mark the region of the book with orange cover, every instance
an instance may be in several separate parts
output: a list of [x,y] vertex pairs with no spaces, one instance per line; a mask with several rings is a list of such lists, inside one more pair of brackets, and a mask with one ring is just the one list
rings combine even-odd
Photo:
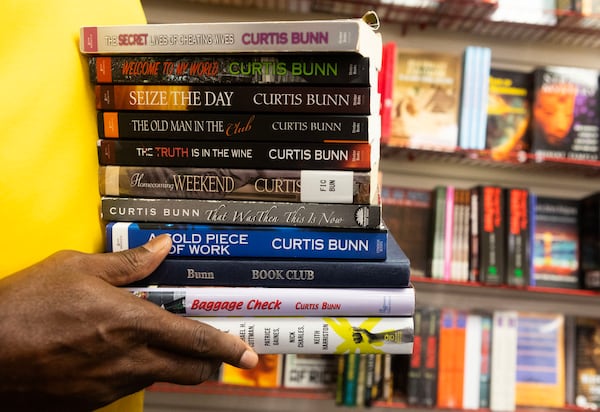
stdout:
[[220,378],[220,382],[235,385],[269,388],[276,388],[282,386],[283,370],[283,364],[284,358],[282,354],[259,354],[259,364],[254,369],[241,369],[227,364],[223,364]]
[[454,309],[444,308],[441,313],[439,337],[438,366],[437,405],[440,408],[463,408],[464,363],[465,358],[464,354],[466,330],[466,312]]

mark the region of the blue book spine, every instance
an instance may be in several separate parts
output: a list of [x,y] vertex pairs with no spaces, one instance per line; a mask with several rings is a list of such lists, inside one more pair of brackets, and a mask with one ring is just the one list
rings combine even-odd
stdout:
[[388,236],[387,250],[389,256],[383,261],[325,260],[264,259],[242,258],[231,259],[209,258],[166,258],[155,271],[145,278],[137,282],[132,286],[148,286],[152,285],[169,286],[245,286],[266,287],[349,288],[363,287],[367,285],[380,288],[391,288],[408,287],[410,283],[410,261],[392,237]]
[[364,230],[270,226],[237,226],[153,223],[111,222],[106,226],[107,242],[106,251],[113,252],[141,246],[153,238],[162,234],[169,234],[174,241],[169,256],[178,257],[220,257],[225,258],[242,257],[265,258],[326,259],[363,259],[384,260],[387,252],[387,229]]

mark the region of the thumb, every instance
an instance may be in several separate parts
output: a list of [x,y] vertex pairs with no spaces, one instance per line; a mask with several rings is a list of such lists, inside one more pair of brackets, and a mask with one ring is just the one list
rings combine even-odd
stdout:
[[96,276],[115,286],[122,286],[139,280],[149,275],[165,258],[170,250],[172,242],[169,235],[164,234],[154,238],[142,246],[122,251],[109,253],[91,255],[96,261],[90,263],[90,267],[96,268]]

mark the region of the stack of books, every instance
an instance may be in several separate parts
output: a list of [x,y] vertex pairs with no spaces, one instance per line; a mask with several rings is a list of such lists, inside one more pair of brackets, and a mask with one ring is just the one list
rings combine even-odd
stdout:
[[90,78],[95,88],[99,130],[100,189],[108,252],[136,247],[165,232],[173,239],[171,254],[152,275],[127,289],[173,312],[191,317],[240,336],[260,353],[412,353],[415,293],[410,283],[409,261],[383,225],[378,184],[380,121],[377,79],[381,63],[381,36],[367,22],[372,13],[360,19],[81,27],[80,50],[89,57]]

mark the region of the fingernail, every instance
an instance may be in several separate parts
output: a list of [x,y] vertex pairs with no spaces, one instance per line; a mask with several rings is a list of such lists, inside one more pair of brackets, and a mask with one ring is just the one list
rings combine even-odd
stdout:
[[143,247],[153,253],[156,253],[165,249],[170,248],[171,244],[171,239],[169,235],[164,234],[156,237],[147,242]]
[[252,350],[246,350],[241,357],[239,362],[240,366],[240,367],[248,369],[254,368],[258,363],[258,357],[257,353]]

